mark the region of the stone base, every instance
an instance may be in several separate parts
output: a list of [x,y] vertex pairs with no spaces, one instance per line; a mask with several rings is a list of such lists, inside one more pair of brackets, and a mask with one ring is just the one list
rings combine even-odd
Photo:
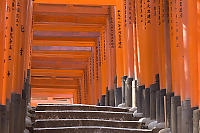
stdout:
[[171,132],[170,128],[167,128],[160,130],[159,133],[171,133]]
[[122,89],[123,88],[120,87],[116,88],[114,95],[115,93],[115,106],[117,106],[122,103]]
[[151,122],[148,126],[148,129],[154,129],[157,125],[158,124],[157,121],[155,121]]

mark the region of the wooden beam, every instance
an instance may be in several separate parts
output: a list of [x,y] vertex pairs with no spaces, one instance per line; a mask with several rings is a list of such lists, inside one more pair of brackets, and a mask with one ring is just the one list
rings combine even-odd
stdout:
[[85,42],[91,41],[95,41],[96,43],[97,39],[95,38],[88,38],[74,37],[33,37],[33,40],[42,40],[57,41],[83,41],[81,42],[87,41]]
[[[91,7],[87,6],[73,5],[55,5],[57,6],[50,4],[36,4],[35,2],[33,12],[35,14],[53,13],[67,14],[77,14],[81,15],[85,14],[100,15],[108,15],[108,6],[97,6]],[[50,9],[52,10],[49,10]]]
[[69,22],[74,23],[89,24],[106,24],[106,22],[107,16],[89,16],[87,17],[79,15],[75,16],[64,16],[61,14],[60,16],[59,14],[55,15],[43,15],[39,14],[41,15],[34,15],[34,22]]
[[73,56],[84,56],[89,57],[91,55],[91,51],[33,51],[32,54],[34,56],[39,56],[52,55],[56,57],[59,56],[57,57],[62,56],[70,56],[68,57]]
[[81,5],[98,5],[96,6],[101,5],[114,5],[116,4],[116,0],[105,0],[107,1],[101,0],[59,0],[55,1],[49,0],[34,0],[34,3],[49,4],[66,4]]
[[44,85],[48,84],[53,85],[63,86],[70,85],[76,85],[80,84],[79,80],[71,80],[63,79],[65,80],[61,79],[50,78],[46,79],[38,78],[33,78],[32,76],[31,80],[31,84],[36,85]]
[[52,58],[48,57],[34,57],[36,56],[32,57],[32,61],[60,61],[67,62],[65,61],[74,62],[88,62],[88,59],[84,59],[78,58],[75,59],[71,57],[57,58],[59,57],[50,57]]
[[32,69],[31,71],[31,75],[34,76],[57,76],[72,77],[81,77],[83,73],[83,70],[63,70],[47,69]]
[[77,90],[78,89],[55,89],[57,90],[53,89],[44,89],[46,90],[32,88],[31,97],[35,98],[40,97],[72,97],[76,96]]
[[38,88],[32,88],[32,94],[35,93],[47,93],[60,94],[65,94],[73,92],[74,92],[78,89],[60,89],[48,88],[50,89],[46,88],[44,89]]
[[34,31],[66,31],[70,32],[68,31],[75,32],[100,32],[103,28],[103,26],[93,25],[95,26],[91,25],[76,25],[61,23],[56,23],[58,24],[52,23],[45,23],[47,24],[39,23],[34,23],[33,28]]
[[35,46],[69,46],[84,47],[92,47],[96,46],[96,42],[92,41],[56,41],[40,40],[33,40],[32,45]]
[[67,86],[68,85],[64,86],[59,85],[61,86],[57,85],[50,85],[52,84],[48,85],[49,84],[41,85],[37,85],[31,84],[31,87],[34,88],[38,88],[47,89],[45,88],[50,89],[78,89],[79,87],[79,85],[69,85]]
[[50,61],[52,62],[44,61],[32,61],[32,65],[31,68],[34,69],[62,69],[73,70],[82,69],[86,69],[87,65],[87,62],[63,62],[65,61],[61,62],[63,61],[54,62]]
[[73,92],[61,93],[58,92],[58,94],[51,93],[47,93],[43,92],[45,93],[42,92],[40,93],[32,93],[32,95],[30,95],[34,98],[47,97],[62,97],[69,98],[73,97]]

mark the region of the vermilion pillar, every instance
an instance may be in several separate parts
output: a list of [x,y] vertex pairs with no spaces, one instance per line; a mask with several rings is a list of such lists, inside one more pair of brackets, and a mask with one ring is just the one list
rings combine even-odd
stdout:
[[100,51],[101,59],[101,93],[99,94],[105,95],[106,93],[107,80],[106,67],[106,44],[105,35],[105,31],[104,29],[101,33],[101,53]]
[[112,83],[111,78],[111,68],[110,70],[111,66],[111,62],[110,58],[111,60],[110,55],[111,57],[110,49],[111,51],[110,45],[111,39],[110,35],[111,37],[110,30],[110,23],[109,19],[110,21],[110,15],[107,19],[106,29],[105,34],[105,39],[106,45],[105,49],[107,50],[105,52],[106,56],[105,54],[106,62],[106,67],[107,81],[106,87],[111,88],[111,81]]
[[93,50],[95,51],[93,51],[94,57],[94,82],[95,96],[95,102],[96,104],[98,97],[99,99],[99,73],[98,58],[98,48],[99,50],[98,46],[99,48],[99,44],[98,42],[96,48],[95,46]]
[[[190,42],[191,44],[194,40],[189,37],[190,36],[189,31],[193,29],[190,29],[189,26],[189,21],[192,22],[189,19],[188,12],[189,4],[188,2],[184,0],[179,0],[184,4],[178,6],[179,12],[180,21],[182,22],[182,31],[181,31],[183,34],[183,52],[184,56],[183,73],[184,75],[183,82],[181,82],[181,85],[183,85],[181,93],[182,99],[183,100],[192,98],[191,97],[191,90],[190,77],[190,72],[189,67],[190,69],[190,63],[189,48]],[[182,9],[182,12],[179,10]],[[192,20],[193,22],[193,19]]]
[[116,39],[115,24],[115,12],[114,7],[111,7],[109,10],[109,15],[110,13],[109,20],[109,32],[110,36],[109,34],[110,39],[109,48],[110,48],[109,53],[110,57],[109,55],[109,62],[107,63],[111,64],[109,66],[109,71],[110,79],[108,89],[112,89],[113,90],[115,86],[114,85],[114,79],[117,73],[116,70],[117,72],[117,67],[116,69],[117,64],[115,63],[117,63],[116,56],[117,58],[116,53],[116,41],[117,43]]
[[30,49],[32,41],[32,15],[33,9],[32,9],[33,7],[32,2],[33,1],[29,0],[27,2],[28,9],[27,12],[26,16],[27,14],[26,21],[26,31],[25,38],[26,38],[25,42],[25,46],[24,50],[25,48],[24,55],[25,55],[24,60],[25,60],[24,64],[25,72],[25,76],[27,76],[27,69],[31,67],[28,67],[30,63],[30,57],[31,59],[30,53]]
[[88,91],[89,89],[88,96],[88,104],[94,104],[93,99],[94,95],[93,97],[93,72],[92,67],[93,63],[92,65],[92,57],[93,59],[92,55],[90,58],[89,56],[88,69],[88,80],[89,86]]
[[115,13],[115,25],[116,31],[115,29],[116,33],[116,65],[117,71],[116,69],[117,73],[117,87],[122,87],[122,81],[121,79],[123,75],[124,77],[124,71],[123,50],[125,44],[124,43],[124,37],[125,39],[124,34],[125,36],[124,32],[123,27],[124,29],[123,21],[122,16],[123,18],[123,11],[124,5],[122,4],[123,2],[123,0],[116,0]]
[[[198,98],[198,103],[200,108],[200,39],[197,40],[197,48],[198,52],[197,50],[198,54],[197,53],[198,56],[198,95],[199,93]],[[197,33],[198,37],[197,35],[198,39],[200,37],[200,8],[197,8]],[[197,7],[200,7],[200,0],[197,0]]]
[[97,57],[96,57],[98,61],[97,62],[98,77],[98,89],[99,87],[98,92],[98,99],[100,100],[101,99],[102,89],[102,75],[103,77],[102,73],[101,69],[102,71],[102,61],[101,63],[102,59],[101,61],[102,57],[102,50],[104,42],[103,41],[102,37],[101,35],[98,39],[98,43],[99,41],[98,46],[97,53]]
[[137,60],[135,63],[136,65],[137,62],[137,65],[135,67],[135,68],[137,72],[137,76],[138,82],[140,85],[144,85],[145,84],[144,79],[143,70],[142,72],[143,67],[142,63],[143,63],[141,59],[141,50],[140,52],[141,47],[140,44],[142,43],[143,39],[142,40],[144,28],[143,25],[144,21],[143,14],[144,10],[143,9],[143,5],[142,1],[138,0],[135,1],[136,11],[135,10],[136,14],[136,28],[137,42],[137,46],[138,47],[134,48],[134,52],[137,51],[136,53],[138,54],[135,56]]
[[134,30],[133,30],[135,34],[133,34],[133,38],[135,38],[134,49],[134,74],[135,80],[138,80],[139,74],[139,57],[138,59],[139,55],[138,49],[139,47],[139,35],[137,27],[138,28],[137,24],[138,26],[139,20],[137,19],[141,19],[141,16],[139,16],[139,11],[140,13],[139,8],[139,4],[138,0],[135,0],[133,8],[134,8],[133,11],[134,14],[133,15],[134,18],[133,19],[134,27],[133,25]]
[[27,68],[30,69],[31,69],[31,60],[32,56],[31,58],[32,52],[32,45],[33,35],[33,31],[32,27],[33,21],[34,21],[32,15],[33,17],[33,5],[32,0],[30,0],[29,7],[29,13],[28,18],[29,16],[28,21],[29,27],[28,32],[29,36],[28,37],[27,50],[26,48],[27,52],[27,56],[29,56],[25,59],[27,59],[26,64],[27,62]]
[[187,15],[186,16],[185,20],[186,18],[188,21],[188,25],[185,25],[188,33],[188,38],[189,56],[189,71],[190,75],[189,79],[190,79],[190,87],[185,89],[189,89],[191,93],[191,103],[193,107],[196,106],[198,106],[198,94],[199,96],[198,89],[198,56],[198,52],[197,35],[197,1],[195,0],[191,0],[193,1],[185,1],[188,7],[187,7],[185,12],[183,12],[188,14],[183,14],[183,16]]
[[134,68],[134,54],[135,54],[134,50],[134,46],[136,42],[135,31],[135,25],[134,20],[135,22],[134,18],[135,20],[134,14],[134,10],[135,0],[127,0],[126,4],[127,16],[126,14],[127,19],[126,17],[127,25],[126,23],[127,31],[127,66],[128,74],[128,78],[133,78]]
[[157,39],[156,43],[157,49],[158,49],[156,53],[158,54],[154,54],[155,58],[160,62],[157,64],[159,68],[156,68],[159,70],[160,84],[160,88],[163,89],[166,87],[166,79],[165,64],[166,60],[165,62],[165,51],[164,34],[164,17],[163,8],[164,4],[163,6],[163,1],[161,0],[157,1],[154,1],[154,6],[155,4],[156,9],[152,9],[152,13],[154,14],[155,18],[155,27],[156,27],[153,31],[157,32],[156,33]]
[[[13,77],[13,89],[15,93],[20,94],[21,94],[21,89],[23,88],[20,88],[20,84],[19,84],[20,79],[18,79],[19,77],[20,72],[19,71],[19,60],[21,55],[20,54],[21,42],[22,41],[21,34],[21,14],[22,12],[21,3],[22,5],[21,0],[17,0],[16,3],[17,7],[16,5],[16,25],[15,38],[14,53],[14,62]],[[22,76],[23,78],[23,75]]]
[[[149,23],[151,27],[151,35],[150,33],[151,38],[152,38],[150,43],[152,44],[152,66],[153,72],[152,77],[153,75],[153,80],[151,84],[155,82],[155,75],[159,73],[160,73],[160,77],[160,81],[164,81],[165,76],[162,76],[161,73],[164,72],[160,69],[163,69],[161,63],[161,59],[163,53],[164,56],[164,53],[161,52],[161,49],[163,45],[162,39],[163,41],[163,32],[161,32],[162,28],[160,27],[162,27],[160,23],[161,22],[163,17],[162,18],[163,13],[162,8],[162,1],[152,1],[148,2],[148,1],[146,2],[151,4],[147,4],[146,16],[147,14],[147,24]],[[163,82],[161,82],[161,85],[163,85]],[[166,60],[162,60],[163,62]]]
[[139,38],[139,60],[140,66],[139,71],[142,78],[141,78],[142,80],[139,79],[140,82],[139,83],[140,85],[145,84],[146,87],[148,87],[153,83],[154,79],[154,67],[155,67],[153,63],[157,61],[153,59],[153,49],[155,48],[155,44],[152,43],[152,36],[151,38],[152,32],[152,27],[151,22],[152,24],[151,13],[151,4],[149,0],[149,2],[143,1],[142,4],[139,0],[139,8],[141,19],[140,19],[138,24],[139,24],[138,30]]
[[2,104],[2,103],[5,99],[5,95],[2,99],[3,87],[3,81],[4,65],[4,55],[5,39],[6,23],[6,2],[5,0],[1,0],[0,3],[0,25],[1,23],[0,28],[0,45],[1,43],[0,48],[0,94],[1,92],[0,97],[0,104]]
[[164,13],[163,11],[164,29],[164,39],[165,55],[165,74],[166,86],[165,86],[167,90],[167,92],[172,92],[172,76],[171,61],[171,47],[170,42],[171,44],[170,39],[171,39],[170,36],[170,27],[169,12],[169,1],[167,0],[163,0],[163,9]]
[[128,72],[128,66],[127,62],[128,64],[127,51],[127,30],[126,26],[127,22],[127,16],[126,18],[127,14],[127,8],[126,10],[127,6],[126,8],[127,2],[127,0],[122,0],[122,33],[124,34],[123,37],[124,37],[123,40],[123,45],[124,43],[123,48],[123,66],[124,64],[123,68],[124,74],[123,76],[127,76]]
[[169,3],[169,14],[170,20],[169,18],[170,26],[170,37],[171,51],[171,55],[172,73],[172,87],[174,91],[175,95],[176,96],[180,96],[180,92],[181,86],[180,88],[180,83],[182,80],[178,77],[182,76],[180,74],[182,70],[183,62],[181,58],[181,54],[180,54],[182,49],[181,41],[181,37],[179,33],[179,31],[181,31],[180,27],[177,27],[182,24],[178,21],[178,13],[176,9],[177,1],[170,0]]
[[[4,71],[3,88],[3,93],[4,97],[5,97],[10,100],[12,86],[12,82],[13,64],[13,49],[14,37],[15,17],[15,7],[16,6],[12,7],[13,0],[8,0],[7,3],[7,7],[6,26],[6,30],[5,49],[4,58],[5,56],[4,67]],[[5,104],[6,101],[4,99],[3,103]],[[13,20],[14,22],[11,21]]]
[[95,92],[95,86],[96,88],[95,82],[96,84],[95,71],[94,67],[95,65],[95,56],[94,58],[95,54],[94,54],[96,46],[94,47],[93,47],[92,51],[93,55],[92,53],[91,58],[92,67],[91,65],[92,73],[92,81],[91,79],[92,85],[92,102],[94,105],[96,101],[94,100],[96,99]]

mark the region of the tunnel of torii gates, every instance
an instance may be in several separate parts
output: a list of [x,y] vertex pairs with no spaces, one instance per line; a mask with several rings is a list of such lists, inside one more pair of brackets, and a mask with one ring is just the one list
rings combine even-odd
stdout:
[[19,113],[19,107],[25,101],[25,105],[30,104],[35,107],[39,102],[60,102],[78,104],[103,104],[113,106],[117,106],[122,103],[130,107],[138,106],[138,112],[142,112],[148,105],[151,110],[158,101],[165,112],[165,119],[168,120],[171,104],[175,107],[182,105],[185,108],[197,109],[200,105],[200,15],[200,0],[32,0],[0,0],[0,104],[3,109],[10,104],[16,109],[14,113]]

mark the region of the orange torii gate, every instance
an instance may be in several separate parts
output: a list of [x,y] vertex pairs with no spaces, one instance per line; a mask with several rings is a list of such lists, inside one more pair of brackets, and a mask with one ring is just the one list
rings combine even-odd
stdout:
[[[31,81],[32,89],[32,96],[37,97],[41,96],[48,97],[48,95],[53,97],[59,94],[73,95],[74,103],[94,104],[112,106],[119,106],[137,107],[137,112],[142,113],[147,117],[158,122],[165,123],[165,126],[171,128],[172,132],[178,132],[179,117],[183,122],[182,133],[190,129],[185,123],[191,123],[192,110],[195,110],[200,104],[200,87],[199,83],[200,75],[200,51],[198,35],[200,19],[199,0],[106,0],[60,0],[56,1],[48,0],[2,0],[0,3],[0,20],[1,24],[0,33],[1,50],[0,61],[0,103],[4,109],[7,103],[11,105],[11,132],[17,131],[22,132],[24,126],[18,125],[22,118],[23,106],[27,106],[29,102],[28,95]],[[59,47],[57,51],[55,47]],[[32,16],[34,19],[32,23]]]

